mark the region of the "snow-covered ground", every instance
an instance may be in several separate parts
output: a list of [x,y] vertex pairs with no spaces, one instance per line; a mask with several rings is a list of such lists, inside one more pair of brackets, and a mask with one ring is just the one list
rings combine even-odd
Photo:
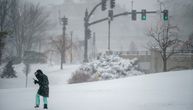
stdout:
[[[45,74],[47,75],[49,79],[50,85],[59,85],[67,83],[68,80],[71,76],[74,71],[80,67],[80,65],[64,65],[64,66],[63,70],[60,70],[60,66],[58,65],[40,64],[32,64],[31,67],[30,72],[28,76],[28,87],[34,87],[33,80],[34,77],[35,79],[34,73],[37,69],[41,69],[44,73]],[[25,86],[25,79],[26,77],[23,70],[24,70],[24,64],[14,65],[14,69],[17,73],[15,74],[19,77],[11,79],[5,79],[0,78],[0,89],[17,88],[24,88]],[[1,68],[1,72],[2,70],[4,68]]]
[[[193,110],[193,70],[185,70],[187,71],[182,71],[161,73],[145,75],[131,77],[112,80],[75,84],[51,85],[50,88],[49,106],[49,110]],[[39,87],[30,87],[32,88],[8,89],[0,89],[0,110],[34,110],[34,104],[36,91]],[[49,75],[54,74],[53,77],[49,76],[49,80],[54,80],[60,78],[61,71],[56,71],[49,74]],[[69,65],[64,68],[69,68],[69,71],[72,71],[74,67],[70,69]]]

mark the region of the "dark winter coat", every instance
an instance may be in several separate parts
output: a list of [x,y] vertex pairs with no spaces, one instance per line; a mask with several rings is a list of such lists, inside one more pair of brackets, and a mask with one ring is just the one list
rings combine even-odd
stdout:
[[41,70],[37,70],[36,74],[35,75],[38,80],[39,81],[35,80],[34,83],[37,84],[35,83],[39,84],[38,94],[44,97],[49,97],[49,82],[48,77],[44,74],[43,73]]

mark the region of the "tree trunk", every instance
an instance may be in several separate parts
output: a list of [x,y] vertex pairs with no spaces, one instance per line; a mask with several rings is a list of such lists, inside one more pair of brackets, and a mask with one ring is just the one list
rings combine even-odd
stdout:
[[167,70],[167,60],[165,58],[163,61],[163,71],[166,72]]
[[[2,50],[0,49],[0,65],[1,65]],[[1,47],[0,47],[1,48]]]
[[4,33],[5,34],[3,31],[0,31],[0,66],[2,62],[1,61],[3,60],[1,60],[3,53],[2,54],[4,46],[4,41],[3,40],[5,37]]
[[30,64],[25,64],[25,71],[26,81],[25,86],[27,89],[28,81],[28,75],[30,71]]
[[26,89],[27,87],[28,79],[28,75],[26,75]]
[[20,48],[17,48],[17,55],[19,59],[19,62],[23,61],[22,60],[22,55],[23,57],[22,53],[23,54],[22,50],[23,52],[22,47],[18,47]]
[[63,65],[64,57],[64,53],[62,51],[61,56],[61,71],[63,69]]
[[0,66],[1,64],[1,60],[3,47],[2,40],[1,36],[2,37],[1,35],[0,38]]
[[167,70],[167,60],[166,49],[167,48],[163,49],[163,59],[162,57],[163,61],[163,71],[166,72]]

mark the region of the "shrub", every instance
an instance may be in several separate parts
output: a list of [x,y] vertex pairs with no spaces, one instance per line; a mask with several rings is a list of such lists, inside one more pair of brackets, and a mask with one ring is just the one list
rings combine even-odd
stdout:
[[69,81],[69,83],[75,83],[92,81],[99,80],[105,80],[121,78],[131,76],[133,76],[145,74],[139,70],[138,61],[139,60],[135,58],[130,60],[131,59],[124,59],[120,57],[121,56],[115,54],[111,55],[103,54],[105,55],[100,55],[97,60],[95,60],[89,63],[86,63],[80,66],[81,67],[77,70]]
[[80,70],[78,71],[76,71],[68,81],[69,84],[76,83],[89,82],[98,80],[96,78],[91,76],[92,75],[84,71]]
[[5,78],[3,77],[10,78],[16,78],[17,76],[16,77],[16,72],[14,70],[12,61],[9,61],[5,67],[4,66],[3,75],[2,73],[1,78]]

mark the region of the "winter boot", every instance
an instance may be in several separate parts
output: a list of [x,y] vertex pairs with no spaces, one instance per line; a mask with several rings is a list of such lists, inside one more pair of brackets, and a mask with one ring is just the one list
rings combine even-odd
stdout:
[[34,108],[38,109],[39,107],[39,105],[36,105]]
[[48,109],[47,104],[44,104],[44,110],[47,110]]

